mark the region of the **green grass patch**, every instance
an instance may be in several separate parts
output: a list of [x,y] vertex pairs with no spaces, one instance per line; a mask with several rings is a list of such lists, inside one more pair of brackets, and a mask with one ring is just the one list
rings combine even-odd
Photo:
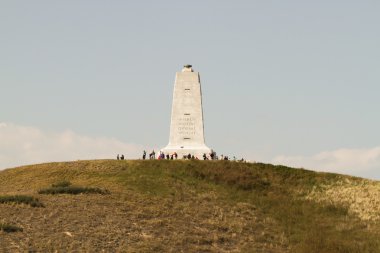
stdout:
[[21,195],[11,195],[7,196],[0,196],[0,203],[7,203],[24,204],[29,205],[33,207],[44,207],[44,206],[38,199],[31,196]]
[[351,253],[380,252],[380,243],[378,232],[368,230],[364,223],[357,218],[349,215],[347,207],[339,205],[317,203],[301,197],[316,185],[337,180],[342,176],[333,174],[318,173],[301,169],[294,169],[283,166],[276,166],[265,164],[249,164],[219,161],[192,161],[185,163],[173,163],[165,161],[159,161],[162,168],[158,169],[148,163],[140,170],[141,176],[136,178],[143,178],[148,174],[154,174],[158,177],[155,182],[162,181],[166,175],[183,182],[199,181],[192,187],[195,191],[200,186],[199,182],[205,182],[220,186],[220,188],[215,188],[219,193],[226,192],[228,197],[227,201],[233,205],[239,202],[247,202],[253,204],[267,216],[275,219],[278,225],[287,237],[292,252],[308,252],[312,253],[331,252],[346,252]]
[[16,232],[22,232],[23,230],[23,229],[17,226],[3,223],[0,223],[0,231],[3,231],[7,233]]

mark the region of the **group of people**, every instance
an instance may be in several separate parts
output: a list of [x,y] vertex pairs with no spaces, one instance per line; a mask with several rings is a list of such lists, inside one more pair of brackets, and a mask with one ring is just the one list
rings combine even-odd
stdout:
[[[158,157],[156,158],[159,159],[166,159],[171,160],[178,159],[178,154],[175,152],[172,154],[171,155],[167,154],[166,155],[162,152],[160,150],[160,153]],[[155,154],[156,154],[154,150],[150,153],[149,154],[149,159],[152,160],[152,159],[156,159]],[[145,160],[146,158],[147,153],[144,149],[142,159]]]
[[[149,154],[149,159],[152,160],[157,159],[160,160],[174,160],[178,159],[178,154],[175,152],[171,154],[164,154],[161,150],[159,154],[156,159],[156,152],[153,149]],[[205,160],[225,160],[227,161],[231,159],[227,156],[221,155],[220,156],[220,157],[216,155],[216,152],[212,151],[208,156],[205,152],[202,157],[204,161]],[[188,153],[190,154],[184,155],[183,155],[182,159],[191,160],[200,160],[198,157],[193,154]],[[117,160],[125,160],[125,156],[122,154],[121,155],[117,154]],[[147,153],[144,149],[142,157],[143,160],[147,159]],[[232,159],[234,161],[245,162],[244,158],[237,160],[235,156]]]
[[124,160],[125,158],[123,154],[122,154],[120,157],[118,153],[117,155],[117,160]]
[[[149,159],[151,160],[155,159],[162,160],[166,159],[167,160],[174,160],[178,159],[178,154],[175,152],[171,154],[166,154],[160,151],[160,152],[156,159],[156,154],[154,150],[151,150],[153,151],[149,153]],[[202,157],[204,161],[205,160],[230,160],[229,156],[224,156],[222,153],[221,157],[217,156],[216,152],[212,151],[208,156],[205,152]],[[183,155],[182,159],[193,160],[200,160],[199,157],[189,153],[190,154],[184,155]],[[142,157],[143,160],[147,159],[147,153],[144,149]],[[245,162],[244,158],[237,160],[235,156],[234,156],[232,160],[235,161]]]

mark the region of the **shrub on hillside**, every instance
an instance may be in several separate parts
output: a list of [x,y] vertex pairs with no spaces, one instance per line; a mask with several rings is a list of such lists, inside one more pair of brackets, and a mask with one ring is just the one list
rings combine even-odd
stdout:
[[36,198],[30,196],[22,195],[12,195],[10,196],[0,196],[0,203],[12,203],[21,204],[25,204],[29,205],[33,207],[44,207],[44,205]]
[[3,231],[8,233],[13,232],[20,232],[18,231],[22,232],[23,230],[23,229],[14,225],[7,224],[1,223],[0,224],[0,231]]
[[52,184],[53,185],[49,188],[42,189],[37,192],[40,194],[53,194],[51,195],[60,194],[70,194],[75,195],[84,193],[85,194],[109,194],[109,190],[103,189],[96,187],[90,187],[72,186],[70,181],[63,181],[58,183]]

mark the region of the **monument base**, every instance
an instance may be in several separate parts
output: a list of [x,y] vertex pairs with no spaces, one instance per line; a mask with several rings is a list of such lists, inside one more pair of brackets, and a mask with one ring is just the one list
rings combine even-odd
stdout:
[[204,145],[205,146],[172,146],[168,145],[168,146],[162,149],[161,152],[162,152],[166,155],[167,154],[171,155],[175,153],[179,154],[178,155],[178,158],[181,159],[189,154],[193,155],[197,158],[201,160],[203,159],[203,155],[206,154],[208,157],[212,151],[211,149]]

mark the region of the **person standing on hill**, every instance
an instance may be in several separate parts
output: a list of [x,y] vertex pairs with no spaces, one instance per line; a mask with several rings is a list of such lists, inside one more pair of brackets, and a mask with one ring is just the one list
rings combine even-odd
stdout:
[[117,160],[121,159],[120,158],[118,153],[117,156]]
[[143,157],[142,157],[144,161],[146,157],[146,151],[144,149],[143,153]]
[[156,152],[154,152],[154,149],[151,154],[152,154],[151,159],[154,159],[152,160],[156,159]]

